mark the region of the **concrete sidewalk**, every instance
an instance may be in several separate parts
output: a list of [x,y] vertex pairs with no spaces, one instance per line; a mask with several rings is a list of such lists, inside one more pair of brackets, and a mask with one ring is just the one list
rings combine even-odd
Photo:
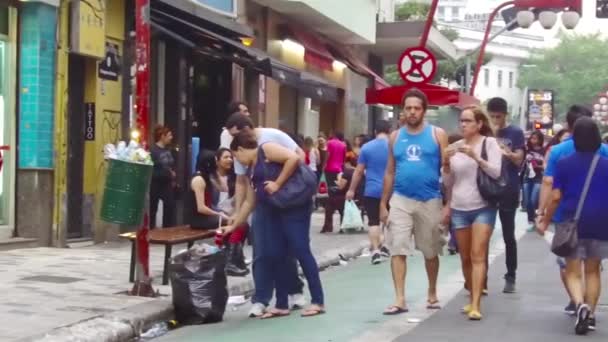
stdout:
[[[131,297],[124,293],[133,286],[128,281],[128,274],[130,255],[130,243],[109,243],[102,245],[67,249],[45,248],[24,249],[0,252],[0,272],[3,276],[0,285],[0,321],[5,322],[0,328],[0,341],[125,341],[137,336],[143,327],[155,321],[167,319],[172,316],[171,287],[160,285],[164,251],[163,247],[153,246],[151,250],[151,269],[154,279],[153,286],[162,296],[158,298]],[[322,268],[339,262],[341,256],[347,259],[359,254],[368,244],[366,234],[319,234],[324,216],[320,213],[314,213],[311,231],[313,252]],[[253,288],[252,277],[243,278],[229,278],[230,295],[238,295],[250,292]],[[250,255],[251,251],[248,246],[245,254]],[[180,248],[175,248],[174,254],[178,253]]]
[[502,276],[504,272],[504,256],[498,257],[490,267],[489,284],[490,295],[483,299],[482,306],[483,320],[479,322],[470,322],[460,311],[468,299],[467,294],[462,290],[445,308],[394,341],[455,342],[463,342],[479,340],[497,342],[536,342],[540,341],[571,342],[580,339],[589,342],[608,341],[608,279],[605,272],[602,277],[603,285],[603,293],[597,315],[597,331],[583,337],[575,336],[574,331],[574,320],[562,311],[567,302],[567,297],[562,287],[554,255],[550,253],[547,243],[535,234],[526,234],[519,242],[518,290],[516,294],[505,294],[501,292],[503,284]]

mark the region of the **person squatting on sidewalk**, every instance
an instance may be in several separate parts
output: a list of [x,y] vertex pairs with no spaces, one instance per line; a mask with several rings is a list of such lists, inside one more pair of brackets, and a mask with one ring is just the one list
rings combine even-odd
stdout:
[[423,253],[429,283],[427,305],[431,310],[440,308],[436,289],[439,267],[439,258],[445,241],[440,227],[442,222],[446,227],[449,215],[449,208],[442,208],[442,196],[440,186],[440,171],[443,151],[447,146],[447,135],[444,131],[425,122],[428,100],[425,94],[417,89],[411,89],[403,97],[404,126],[391,134],[389,144],[389,154],[384,181],[380,210],[381,220],[387,225],[386,234],[387,246],[392,254],[391,265],[396,298],[394,303],[383,312],[387,315],[401,314],[408,311],[405,298],[406,256],[413,255],[414,247]]
[[[237,157],[234,163],[235,172],[237,176],[235,196],[236,200],[235,204],[236,212],[234,221],[228,229],[233,229],[239,222],[247,220],[248,215],[253,212],[251,228],[253,232],[253,274],[255,290],[252,300],[253,305],[249,313],[250,317],[261,317],[270,303],[275,285],[272,279],[272,274],[267,273],[268,267],[261,266],[268,258],[268,253],[273,253],[272,249],[268,250],[263,249],[269,241],[264,241],[264,237],[271,233],[269,225],[263,223],[265,212],[254,206],[251,201],[247,201],[248,206],[242,206],[246,203],[245,199],[252,187],[250,179],[252,168],[242,164]],[[301,162],[305,162],[305,152],[285,133],[275,128],[254,128],[254,124],[248,116],[240,113],[234,113],[227,119],[226,128],[232,137],[237,136],[240,132],[251,133],[257,140],[257,144],[262,145],[270,142],[281,146],[297,154]],[[282,272],[288,275],[287,291],[290,296],[290,301],[294,309],[303,307],[306,303],[303,294],[303,284],[298,275],[298,266],[295,256],[289,256]]]
[[[266,319],[290,315],[288,296],[289,288],[294,276],[290,254],[296,258],[301,265],[311,293],[311,305],[302,313],[303,318],[325,313],[323,292],[319,275],[319,269],[310,247],[310,226],[312,210],[312,198],[297,207],[277,208],[267,198],[281,189],[299,166],[301,160],[294,150],[269,141],[258,145],[258,138],[255,131],[242,131],[237,134],[231,144],[231,149],[239,163],[250,169],[252,186],[248,187],[245,201],[241,207],[241,211],[232,226],[224,227],[224,231],[228,233],[245,220],[251,210],[255,208],[253,226],[256,230],[253,247],[256,251],[257,272],[254,276],[262,278],[256,281],[256,291],[261,290],[272,292],[273,288],[277,291],[275,308],[266,311],[261,318]],[[282,170],[276,180],[272,181],[266,178],[266,163],[275,163],[282,166]]]
[[463,139],[452,144],[446,149],[443,170],[447,202],[451,209],[451,224],[456,234],[465,282],[471,292],[470,303],[463,308],[463,312],[472,320],[481,320],[481,298],[487,274],[487,261],[490,238],[495,225],[497,210],[494,203],[488,203],[480,193],[477,180],[479,172],[484,172],[493,179],[498,179],[501,175],[502,152],[493,134],[488,118],[479,107],[466,107],[460,115],[460,126],[462,131]]
[[[571,297],[576,307],[575,334],[582,335],[596,328],[595,314],[601,292],[601,262],[608,257],[608,230],[606,226],[608,219],[608,212],[603,204],[605,196],[608,191],[608,146],[602,144],[599,128],[593,119],[585,117],[576,120],[573,131],[573,138],[559,145],[554,149],[556,153],[567,147],[571,152],[574,147],[574,152],[564,156],[553,165],[555,160],[550,157],[550,170],[553,186],[546,209],[540,216],[538,227],[539,233],[545,234],[559,206],[560,222],[574,222],[578,237],[576,246],[566,258],[566,278]],[[556,229],[566,229],[558,225]]]
[[390,130],[390,123],[385,120],[379,120],[376,125],[376,138],[362,146],[350,188],[346,194],[346,200],[354,200],[358,188],[363,177],[365,178],[365,182],[363,204],[368,217],[369,235],[372,253],[371,264],[379,264],[383,258],[388,258],[390,255],[389,249],[382,245],[384,239],[382,230],[380,226],[380,202],[382,195],[383,183],[389,151],[389,146],[388,142]]

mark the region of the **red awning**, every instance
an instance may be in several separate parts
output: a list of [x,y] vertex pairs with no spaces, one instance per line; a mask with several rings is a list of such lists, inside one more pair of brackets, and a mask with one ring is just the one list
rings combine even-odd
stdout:
[[374,78],[374,89],[379,90],[391,87],[391,85],[380,76],[377,74],[366,65],[362,62],[357,59],[355,60],[362,65],[359,66],[369,75]]
[[337,44],[328,46],[328,47],[332,54],[339,60],[343,62],[353,71],[361,75],[366,77],[370,77],[374,79],[374,89],[383,89],[392,86],[380,76],[377,74],[352,52],[348,47]]
[[333,63],[334,59],[332,55],[325,46],[323,42],[312,34],[310,34],[302,29],[300,29],[290,26],[289,28],[296,40],[305,47],[305,52],[304,58],[306,62],[324,70],[333,71]]
[[415,85],[410,84],[406,85],[396,86],[379,90],[375,89],[366,89],[366,104],[401,105],[403,96],[407,91],[413,88],[418,88],[426,94],[429,100],[429,104],[435,106],[445,106],[450,105],[460,107],[464,107],[468,105],[479,104],[479,100],[467,94],[462,93],[456,90],[452,90],[441,86],[430,84]]

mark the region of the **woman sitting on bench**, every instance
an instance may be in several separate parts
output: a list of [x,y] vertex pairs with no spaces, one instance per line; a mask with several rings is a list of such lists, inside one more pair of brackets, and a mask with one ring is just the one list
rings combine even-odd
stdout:
[[[187,200],[186,219],[191,228],[208,230],[215,229],[227,224],[230,216],[234,210],[234,198],[236,176],[233,170],[233,160],[231,151],[222,147],[215,153],[208,150],[202,150],[198,157],[196,172],[191,181],[191,188]],[[247,235],[247,224],[238,228],[227,237],[227,255],[228,259],[226,269],[227,276],[246,276],[249,272],[244,259],[243,248],[243,243]]]

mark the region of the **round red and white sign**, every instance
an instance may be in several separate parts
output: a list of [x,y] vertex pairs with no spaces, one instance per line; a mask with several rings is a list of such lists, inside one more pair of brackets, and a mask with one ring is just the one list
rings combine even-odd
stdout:
[[407,83],[426,83],[432,80],[437,70],[437,62],[433,54],[427,49],[423,47],[414,47],[406,49],[399,59],[398,68],[399,72],[403,80]]

